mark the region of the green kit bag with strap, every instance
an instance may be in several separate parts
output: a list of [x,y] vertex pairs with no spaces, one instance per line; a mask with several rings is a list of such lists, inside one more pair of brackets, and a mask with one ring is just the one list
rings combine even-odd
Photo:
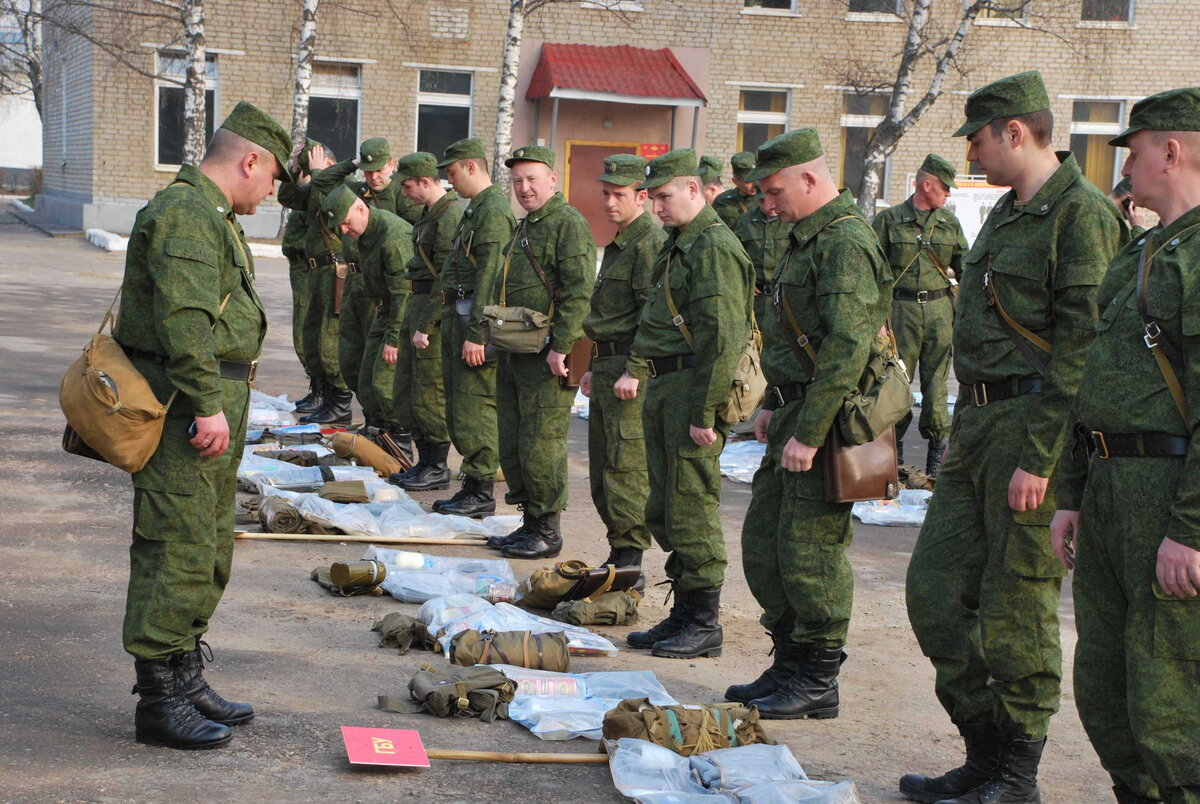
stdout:
[[526,631],[505,632],[466,630],[454,636],[451,641],[449,657],[451,663],[462,666],[471,666],[479,664],[506,664],[533,669],[568,673],[570,664],[567,635],[561,632],[536,634]]
[[516,685],[499,671],[489,666],[438,668],[425,663],[409,683],[410,699],[406,700],[396,696],[378,695],[378,707],[385,711],[411,714],[426,712],[439,717],[479,718],[485,722],[508,718],[508,705],[514,698]]
[[[544,272],[528,245],[524,226],[514,237],[505,258],[498,304],[485,306],[482,312],[486,341],[500,350],[512,353],[540,353],[550,341],[550,331],[555,309],[556,296]],[[511,264],[513,249],[518,240],[522,242],[526,255],[545,287],[551,301],[548,314],[526,307],[506,306],[507,281]]]
[[773,740],[768,739],[759,722],[759,714],[756,707],[748,708],[738,703],[657,706],[642,698],[625,700],[605,715],[602,728],[604,740],[614,740],[624,737],[645,740],[670,749],[683,756],[690,756],[712,750],[754,744],[774,744]]

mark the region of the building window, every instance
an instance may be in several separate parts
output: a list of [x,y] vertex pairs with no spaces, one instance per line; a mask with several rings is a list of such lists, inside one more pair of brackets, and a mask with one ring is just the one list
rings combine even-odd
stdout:
[[744,0],[744,6],[747,8],[758,8],[787,11],[796,11],[797,0]]
[[472,73],[432,70],[420,70],[419,77],[416,149],[440,156],[451,143],[471,136]]
[[1007,8],[985,7],[980,9],[977,16],[977,20],[988,20],[1007,21],[1012,23],[1024,20],[1027,12],[1027,5],[1023,5],[1018,8]]
[[1113,22],[1127,22],[1131,20],[1133,0],[1082,0],[1081,20],[1086,21]]
[[784,133],[788,122],[790,99],[790,92],[786,90],[749,89],[740,89],[739,98],[739,109],[737,115],[737,151],[753,151],[767,140]]
[[[156,83],[157,104],[156,139],[156,164],[166,168],[182,165],[185,141],[185,93],[182,84],[186,80],[187,62],[185,54],[175,51],[158,53],[158,74],[161,78]],[[214,128],[214,118],[218,80],[217,60],[215,55],[207,55],[206,60],[205,143],[211,138]]]
[[[867,149],[874,134],[874,129],[883,119],[887,112],[888,96],[881,94],[861,94],[846,91],[843,95],[843,106],[841,120],[841,137],[842,153],[840,186],[856,191],[862,179]],[[886,199],[887,180],[890,161],[890,156],[880,170],[876,197],[881,200]]]
[[313,67],[308,116],[307,136],[332,148],[338,161],[354,157],[358,154],[360,111],[362,93],[361,66],[352,64],[316,61]]
[[1107,193],[1116,182],[1118,173],[1118,149],[1109,145],[1107,141],[1124,130],[1121,123],[1123,108],[1121,101],[1074,101],[1071,127],[1070,148],[1085,176],[1099,188]]
[[899,0],[849,0],[848,4],[848,8],[851,13],[882,14],[888,14],[897,15],[900,13]]

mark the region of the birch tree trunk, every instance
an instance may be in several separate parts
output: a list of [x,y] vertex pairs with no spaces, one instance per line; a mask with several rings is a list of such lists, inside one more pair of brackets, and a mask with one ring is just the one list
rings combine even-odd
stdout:
[[185,135],[183,164],[198,165],[204,155],[206,147],[206,40],[204,22],[204,0],[184,0],[181,13],[184,34],[187,66],[184,88],[184,107]]
[[299,40],[299,47],[295,75],[291,130],[291,137],[294,147],[300,146],[305,142],[308,122],[308,113],[312,75],[316,46],[317,13],[320,0],[302,0],[302,17]]
[[492,180],[508,196],[511,185],[509,172],[502,166],[512,149],[512,134],[515,112],[515,101],[517,81],[520,64],[520,51],[527,4],[528,0],[510,0],[509,16],[502,61],[492,169]]

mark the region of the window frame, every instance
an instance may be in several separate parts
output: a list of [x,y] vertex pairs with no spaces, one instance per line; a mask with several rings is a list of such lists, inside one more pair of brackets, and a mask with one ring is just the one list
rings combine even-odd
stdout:
[[[416,97],[413,136],[413,149],[418,151],[420,136],[420,123],[421,109],[422,105],[460,108],[466,108],[468,112],[466,137],[473,136],[475,122],[474,95],[476,89],[475,70],[428,67],[419,67],[416,74]],[[453,73],[467,76],[470,81],[470,90],[467,94],[423,92],[420,88],[422,74],[426,72]]]
[[1084,17],[1083,13],[1086,0],[1081,0],[1080,9],[1080,16],[1077,22],[1083,27],[1115,27],[1120,28],[1134,25],[1135,19],[1135,14],[1136,0],[1126,0],[1127,4],[1127,10],[1125,18],[1121,20],[1093,19]]
[[[843,111],[839,115],[839,145],[840,151],[838,163],[838,187],[847,187],[845,174],[847,153],[846,142],[846,129],[874,129],[886,116],[845,112],[846,96],[859,93],[844,89],[838,94]],[[881,202],[885,205],[890,203],[890,186],[893,154],[886,157],[882,167],[879,185],[879,195],[875,198],[876,209]],[[890,92],[871,92],[862,94],[888,97]]]
[[[1090,137],[1096,136],[1110,139],[1126,129],[1129,105],[1126,98],[1102,97],[1071,97],[1072,113],[1068,134],[1068,150],[1072,152],[1070,141],[1076,135]],[[1098,103],[1115,104],[1117,108],[1116,122],[1103,122],[1075,121],[1074,107],[1075,103]],[[1127,148],[1114,147],[1112,177],[1108,187],[1099,187],[1106,195],[1119,179]],[[1086,164],[1080,167],[1086,170]]]
[[[744,124],[781,125],[786,132],[791,118],[793,94],[792,87],[785,87],[756,84],[738,84],[738,107],[735,117],[735,142],[742,143],[741,128]],[[784,112],[776,112],[745,110],[741,109],[743,92],[766,92],[784,95]]]
[[740,14],[771,16],[801,16],[801,12],[799,6],[799,0],[790,0],[788,9],[749,5],[749,0],[743,0],[743,5],[739,12]]
[[[159,162],[161,123],[159,111],[161,90],[174,89],[184,92],[186,87],[168,78],[163,68],[164,58],[180,60],[184,66],[182,78],[186,78],[186,52],[165,48],[155,51],[155,74],[152,106],[154,115],[152,156],[155,172],[176,172],[182,167],[182,163],[176,164]],[[211,111],[206,101],[206,116],[211,114],[213,122],[213,132],[218,126],[216,111],[221,103],[219,54],[209,50],[206,54],[206,80],[205,93],[212,92]],[[207,64],[212,64],[212,73],[210,76]]]
[[[357,158],[362,140],[363,88],[364,77],[363,72],[364,61],[340,59],[314,59],[312,79],[310,86],[310,112],[312,97],[333,100],[355,100],[355,129],[352,147],[349,153],[343,154],[335,150],[335,155],[342,159]],[[357,88],[319,86],[316,67],[318,64],[333,66],[354,68],[357,72]],[[311,113],[308,122],[311,124]]]
[[903,0],[891,0],[894,7],[892,11],[857,11],[852,9],[850,4],[854,0],[845,0],[846,9],[845,21],[893,23],[903,22],[902,6]]

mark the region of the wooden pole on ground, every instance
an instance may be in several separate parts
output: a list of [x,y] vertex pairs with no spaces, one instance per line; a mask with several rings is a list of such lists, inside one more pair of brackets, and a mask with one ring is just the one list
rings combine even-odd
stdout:
[[425,751],[430,759],[503,762],[508,763],[565,764],[607,764],[609,760],[608,754],[566,753],[510,753],[486,751],[458,750],[443,750],[434,749]]
[[430,539],[398,537],[399,538],[377,537],[360,534],[314,534],[253,532],[235,531],[234,538],[249,540],[280,540],[326,542],[358,542],[388,544],[429,545],[456,545],[477,546],[485,543],[487,537],[473,534],[465,535],[461,538]]

